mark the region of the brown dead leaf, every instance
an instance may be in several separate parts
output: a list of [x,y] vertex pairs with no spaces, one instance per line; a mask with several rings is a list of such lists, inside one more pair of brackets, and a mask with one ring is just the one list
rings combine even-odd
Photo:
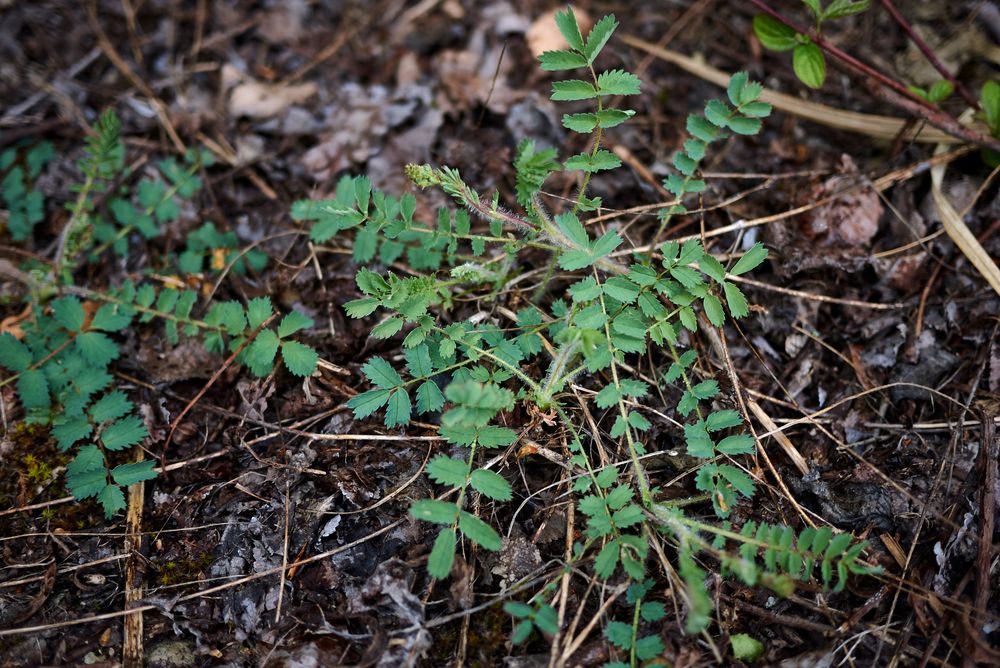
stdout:
[[[269,84],[246,78],[241,82],[236,84],[231,91],[228,104],[229,113],[235,117],[243,116],[260,119],[277,115],[293,105],[302,103],[317,92],[317,86],[313,83],[291,85]],[[230,80],[238,77],[227,66],[223,73],[223,81]]]

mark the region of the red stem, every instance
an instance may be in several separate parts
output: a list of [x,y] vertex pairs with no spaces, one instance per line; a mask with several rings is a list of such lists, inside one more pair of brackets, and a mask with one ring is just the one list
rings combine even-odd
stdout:
[[952,83],[963,99],[974,109],[979,109],[979,102],[970,92],[945,66],[938,58],[934,51],[926,42],[912,27],[897,9],[892,0],[882,0],[882,4],[899,26],[922,53],[931,65],[941,74],[943,78]]
[[828,53],[840,60],[846,65],[859,72],[878,81],[882,85],[892,89],[898,93],[913,100],[919,104],[930,109],[935,109],[934,105],[912,92],[903,84],[892,79],[836,47],[812,30],[804,29],[770,7],[761,0],[750,0],[751,4],[798,33],[808,36],[815,44]]
[[770,7],[762,0],[749,0],[753,6],[800,34],[808,34],[810,39],[824,51],[852,69],[866,76],[880,86],[883,98],[919,117],[948,134],[978,145],[1000,151],[1000,141],[964,126],[953,117],[945,113],[933,104],[912,92],[904,85],[881,73],[831,44],[815,32],[803,29]]

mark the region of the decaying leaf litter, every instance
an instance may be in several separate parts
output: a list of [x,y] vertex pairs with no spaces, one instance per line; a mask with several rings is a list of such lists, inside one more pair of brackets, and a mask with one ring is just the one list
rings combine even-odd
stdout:
[[[510,163],[521,138],[560,148],[569,139],[548,96],[551,79],[534,66],[532,50],[547,8],[528,3],[326,4],[299,1],[256,7],[205,2],[188,7],[42,2],[1,9],[0,143],[48,138],[61,152],[38,178],[50,211],[34,253],[59,229],[83,134],[106,106],[120,113],[135,166],[182,143],[205,146],[217,156],[202,196],[158,246],[102,268],[93,281],[112,282],[143,267],[143,253],[166,253],[208,221],[275,260],[225,289],[303,310],[318,323],[307,335],[325,362],[306,382],[280,372],[261,381],[231,368],[201,399],[160,451],[172,420],[224,362],[138,330],[116,370],[132,389],[151,434],[146,447],[169,471],[145,488],[141,521],[142,646],[149,665],[228,663],[279,665],[548,665],[550,649],[542,639],[511,649],[509,618],[499,607],[512,588],[557,568],[573,521],[559,483],[561,442],[545,415],[519,415],[523,444],[503,457],[503,469],[523,483],[523,503],[495,510],[507,536],[501,552],[468,551],[448,581],[431,586],[423,570],[430,538],[407,514],[408,501],[435,493],[421,471],[440,443],[433,429],[386,430],[355,418],[342,406],[361,389],[360,363],[372,354],[399,357],[399,341],[370,339],[368,324],[345,317],[341,305],[357,296],[350,250],[344,245],[311,246],[296,234],[287,208],[296,199],[329,195],[340,173],[367,173],[378,187],[398,194],[409,187],[402,170],[410,161],[452,165],[476,188],[514,202]],[[716,368],[706,370],[752,403],[767,491],[736,508],[734,518],[827,524],[868,538],[883,577],[853,581],[848,592],[832,596],[802,589],[783,601],[719,578],[713,585],[726,635],[748,632],[766,645],[765,661],[775,665],[832,665],[849,656],[860,664],[995,661],[997,597],[976,595],[996,590],[995,551],[982,569],[983,485],[995,475],[1000,355],[996,333],[997,294],[945,234],[927,166],[934,146],[887,142],[805,121],[779,109],[756,140],[730,141],[710,166],[703,212],[676,220],[676,237],[728,228],[767,244],[773,260],[746,285],[756,312],[720,340],[705,333],[697,338]],[[5,523],[2,620],[4,653],[26,665],[122,661],[127,524],[104,521],[95,506],[68,504],[58,473],[64,461],[44,432],[20,426],[7,414],[2,449]],[[636,164],[594,181],[593,190],[612,208],[665,201],[657,185],[683,136],[683,117],[717,92],[712,83],[620,43],[614,57],[646,68],[638,122],[612,137]],[[800,89],[779,59],[726,45],[750,44],[750,13],[732,3],[700,1],[662,8],[586,7],[592,15],[615,9],[627,34],[684,54],[702,54],[721,71],[749,70],[774,90],[795,95]],[[989,12],[930,4],[914,13],[953,69],[974,82],[989,79],[998,54]],[[949,156],[939,190],[992,257],[999,256],[997,187],[975,152]],[[882,16],[848,23],[839,39],[924,86],[929,75]],[[660,454],[651,469],[671,497],[691,496],[690,468],[666,414],[650,436]],[[705,638],[685,636],[670,615],[660,631],[671,665],[712,665],[719,662]],[[885,115],[897,113],[844,81],[810,97],[835,109]],[[600,665],[610,657],[608,645],[598,632],[582,636],[566,665]],[[622,230],[656,223],[654,216],[641,211],[615,220]],[[553,204],[574,194],[575,182],[546,182]],[[536,279],[510,290],[511,307],[544,287]],[[434,191],[419,191],[422,211],[445,203]],[[475,304],[458,304],[455,320],[476,316]],[[2,328],[17,327],[16,310],[8,307]],[[799,207],[801,214],[749,225]],[[23,289],[5,276],[5,297]],[[584,579],[568,595],[582,600]],[[583,614],[599,612],[591,597]]]

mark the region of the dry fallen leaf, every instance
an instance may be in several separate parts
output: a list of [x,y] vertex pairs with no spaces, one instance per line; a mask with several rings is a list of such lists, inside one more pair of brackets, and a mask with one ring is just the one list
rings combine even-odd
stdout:
[[303,102],[317,92],[317,86],[313,83],[291,85],[267,84],[249,79],[236,85],[230,94],[228,107],[230,114],[236,117],[241,116],[253,118],[267,118],[278,114],[293,105]]
[[[538,17],[532,24],[525,35],[528,46],[534,56],[539,57],[543,52],[567,49],[568,44],[559,31],[554,18],[557,10],[553,9]],[[590,17],[586,12],[570,4],[582,33],[586,34],[592,24]]]

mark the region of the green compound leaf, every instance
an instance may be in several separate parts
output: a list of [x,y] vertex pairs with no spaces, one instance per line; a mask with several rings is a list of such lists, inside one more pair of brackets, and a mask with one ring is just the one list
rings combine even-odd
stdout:
[[123,486],[127,486],[156,478],[158,474],[155,470],[156,460],[146,460],[139,462],[124,464],[115,467],[111,472],[112,477],[116,483]]
[[20,372],[24,371],[30,367],[32,362],[32,356],[28,347],[8,332],[0,333],[0,366],[15,372]]
[[486,549],[492,551],[499,551],[502,545],[502,540],[495,530],[482,520],[476,516],[466,511],[459,511],[458,520],[458,525],[463,535],[473,542]]
[[132,318],[131,314],[122,313],[120,305],[108,303],[101,306],[95,314],[90,325],[92,329],[100,330],[108,332],[117,332],[127,327],[130,323]]
[[575,69],[587,66],[588,63],[585,57],[573,51],[560,50],[556,51],[548,51],[541,54],[539,58],[541,69],[547,71],[558,71]]
[[554,82],[552,86],[552,94],[550,99],[554,101],[575,101],[596,98],[598,93],[593,84],[580,80],[566,80]]
[[806,85],[817,90],[823,85],[826,75],[826,65],[822,50],[815,44],[810,42],[806,44],[798,44],[793,51],[793,68],[797,77]]
[[49,388],[47,379],[42,371],[36,369],[21,372],[16,383],[18,394],[25,409],[41,408],[48,408],[50,404]]
[[790,27],[767,15],[759,14],[753,18],[753,30],[758,39],[765,48],[780,52],[787,51],[795,48],[798,43],[796,32]]
[[277,329],[277,333],[280,338],[285,338],[303,329],[310,327],[314,324],[313,319],[296,310],[292,310],[282,319]]
[[427,566],[428,575],[436,579],[445,579],[450,573],[454,562],[457,540],[456,532],[450,528],[440,530],[428,559]]
[[318,354],[314,349],[304,344],[293,340],[281,342],[281,353],[283,361],[287,369],[294,375],[301,377],[305,377],[311,375],[316,369],[318,361]]
[[105,395],[100,399],[90,406],[89,412],[91,419],[95,424],[99,424],[117,419],[125,415],[132,410],[133,404],[122,391],[114,391]]
[[396,370],[385,360],[379,357],[372,357],[362,366],[361,370],[371,383],[377,387],[387,389],[392,389],[403,385],[402,379]]
[[133,415],[110,424],[100,433],[100,440],[106,449],[113,451],[117,451],[141,442],[148,434],[147,430],[140,417]]
[[357,419],[365,419],[388,402],[391,392],[389,389],[376,389],[362,393],[351,398],[347,403],[347,407],[351,409]]
[[494,500],[501,501],[509,501],[512,497],[512,489],[509,483],[500,475],[492,471],[484,469],[477,469],[472,472],[470,479],[471,486],[477,491],[486,496]]
[[464,461],[448,457],[442,455],[438,455],[428,463],[427,469],[427,473],[430,478],[439,484],[455,487],[464,487],[466,483],[468,472],[468,463]]

